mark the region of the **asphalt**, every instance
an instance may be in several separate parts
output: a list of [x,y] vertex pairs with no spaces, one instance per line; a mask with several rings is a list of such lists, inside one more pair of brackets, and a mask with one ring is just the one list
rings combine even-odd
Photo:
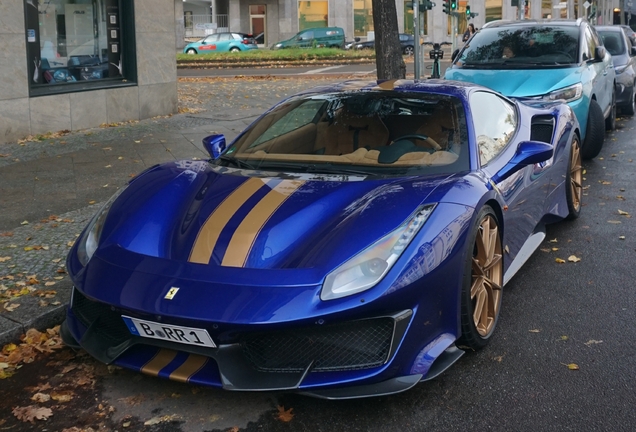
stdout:
[[62,323],[70,296],[72,284],[65,270],[65,260],[71,246],[91,217],[114,192],[141,171],[156,164],[173,160],[205,158],[206,154],[201,143],[202,138],[213,133],[224,133],[227,139],[232,139],[266,109],[283,98],[306,88],[326,83],[334,78],[270,79],[205,79],[183,80],[179,82],[179,114],[128,123],[104,125],[98,128],[70,133],[56,133],[0,145],[0,347],[17,340],[30,328],[42,330]]

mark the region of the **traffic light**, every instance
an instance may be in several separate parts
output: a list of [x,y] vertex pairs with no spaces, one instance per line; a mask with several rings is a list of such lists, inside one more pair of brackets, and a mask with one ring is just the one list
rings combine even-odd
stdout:
[[431,10],[436,4],[432,2],[429,0],[424,0],[420,5],[420,10],[422,11],[427,10]]
[[452,11],[456,11],[457,9],[457,0],[450,0],[450,10]]
[[465,16],[466,14],[466,18],[468,21],[471,17],[471,10],[469,5],[466,5]]
[[452,13],[451,12],[451,0],[444,0],[443,9],[443,13],[448,14]]

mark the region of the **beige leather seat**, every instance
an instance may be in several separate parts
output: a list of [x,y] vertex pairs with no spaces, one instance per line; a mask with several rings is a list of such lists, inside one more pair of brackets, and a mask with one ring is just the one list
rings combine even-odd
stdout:
[[360,148],[373,149],[387,144],[389,137],[389,131],[378,115],[368,116],[362,116],[349,113],[343,109],[336,116],[331,123],[325,121],[318,123],[318,128],[316,142],[314,148],[316,153],[328,155],[341,155],[351,153]]
[[458,139],[457,134],[459,130],[457,117],[455,108],[450,102],[444,101],[439,101],[432,114],[427,120],[425,124],[418,128],[417,133],[426,135],[438,143],[443,149],[447,149],[451,147],[453,143],[449,142],[451,138]]

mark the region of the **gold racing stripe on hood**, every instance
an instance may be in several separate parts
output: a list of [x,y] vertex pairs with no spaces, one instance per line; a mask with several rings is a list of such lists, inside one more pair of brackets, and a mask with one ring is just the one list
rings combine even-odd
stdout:
[[295,192],[306,182],[302,181],[295,181],[283,180],[276,186],[257,204],[254,207],[244,219],[234,233],[231,239],[222,261],[222,266],[239,267],[244,267],[255,240],[258,236],[263,227],[280,206]]
[[194,354],[190,354],[184,363],[181,365],[169,375],[169,379],[180,382],[188,382],[192,376],[193,376],[198,372],[205,366],[209,359],[204,356]]
[[203,264],[208,264],[221,232],[225,227],[231,218],[246,201],[266,183],[265,179],[255,178],[250,178],[241,185],[223,200],[223,202],[215,209],[202,226],[198,234],[189,257],[188,261]]
[[156,353],[154,357],[150,360],[141,368],[141,372],[153,376],[157,376],[161,370],[165,367],[176,357],[177,353],[176,351],[164,349],[162,349]]

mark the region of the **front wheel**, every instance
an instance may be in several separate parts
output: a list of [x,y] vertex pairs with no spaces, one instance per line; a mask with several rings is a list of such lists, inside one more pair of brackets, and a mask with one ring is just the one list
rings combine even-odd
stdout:
[[410,46],[406,46],[403,50],[404,55],[412,56],[414,53],[414,47]]
[[626,106],[621,107],[621,113],[628,116],[633,116],[636,112],[636,95],[635,91],[636,87],[636,84],[634,84],[631,89],[631,99],[628,104],[624,105]]
[[588,111],[587,127],[586,134],[582,149],[582,159],[591,159],[597,156],[602,149],[604,137],[604,118],[602,110],[595,99],[591,99]]
[[497,218],[491,206],[484,206],[478,214],[471,234],[468,254],[465,266],[461,296],[461,334],[457,344],[475,350],[486,346],[495,329],[499,316],[502,300],[503,273],[502,242]]
[[229,51],[233,53],[241,52],[240,51],[240,49],[236,47],[232,47]]
[[193,48],[189,48],[186,52],[186,53],[191,55],[196,54],[197,54],[197,51],[194,49]]
[[580,146],[578,137],[575,136],[572,142],[570,152],[570,157],[568,167],[568,171],[566,175],[566,199],[569,213],[567,219],[572,220],[579,217],[581,208],[582,189],[582,164]]

